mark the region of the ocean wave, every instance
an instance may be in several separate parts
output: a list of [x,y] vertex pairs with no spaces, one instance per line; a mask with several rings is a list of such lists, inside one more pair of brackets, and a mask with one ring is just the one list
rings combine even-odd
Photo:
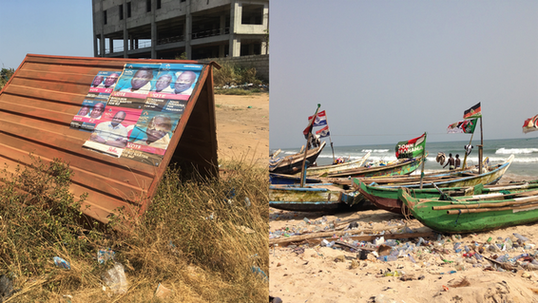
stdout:
[[367,153],[365,152],[378,153],[385,153],[389,152],[389,149],[363,149],[362,152]]
[[538,153],[538,148],[501,148],[496,150],[495,154],[523,154]]

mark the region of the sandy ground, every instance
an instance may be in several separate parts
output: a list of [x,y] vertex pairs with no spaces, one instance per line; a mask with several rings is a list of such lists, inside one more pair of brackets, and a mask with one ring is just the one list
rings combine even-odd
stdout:
[[[394,234],[408,228],[415,233],[422,233],[426,243],[417,247],[418,237],[414,236],[403,240],[395,247],[412,246],[393,261],[381,261],[371,252],[361,259],[360,252],[338,245],[327,247],[314,238],[307,241],[270,245],[270,296],[279,297],[284,302],[484,302],[538,302],[538,270],[522,266],[501,268],[483,257],[494,258],[507,254],[512,258],[523,253],[533,256],[537,251],[533,244],[538,244],[538,225],[524,225],[480,233],[456,235],[438,235],[415,219],[407,219],[402,216],[381,210],[370,210],[332,215],[317,213],[294,212],[270,209],[270,243],[286,236],[278,234],[310,231],[315,232],[329,231],[329,235],[340,227],[344,230],[349,227],[349,222],[356,222],[359,226],[349,231],[354,235],[371,234],[370,230],[389,230]],[[494,243],[504,244],[506,237],[514,243],[514,248],[503,251],[494,249]],[[481,251],[482,260],[464,255],[466,245],[470,252]],[[341,236],[332,238],[328,236],[327,242],[339,240],[351,242],[354,240]],[[519,245],[514,232],[529,239]],[[455,251],[455,243],[459,243],[461,251]],[[519,265],[525,265],[524,258],[518,260]],[[505,182],[518,177],[511,175]]]
[[232,161],[241,161],[245,163],[260,165],[267,165],[269,152],[269,94],[265,93],[251,96],[239,96],[215,95],[218,149],[218,156],[219,160]]

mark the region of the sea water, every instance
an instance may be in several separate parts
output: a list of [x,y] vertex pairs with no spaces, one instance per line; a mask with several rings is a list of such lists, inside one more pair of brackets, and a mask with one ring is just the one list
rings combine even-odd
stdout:
[[[483,158],[489,158],[490,165],[500,163],[507,160],[512,153],[515,157],[507,173],[522,176],[538,177],[538,138],[531,138],[527,139],[514,139],[484,140],[483,149]],[[360,159],[369,151],[372,153],[366,162],[382,160],[387,161],[395,161],[395,144],[360,145],[348,146],[339,146],[333,143],[334,149],[331,148],[330,144],[327,139],[327,145],[322,152],[316,161],[318,165],[332,164],[334,152],[334,158],[342,157],[351,160]],[[436,160],[437,154],[442,151],[447,157],[451,152],[454,158],[457,153],[463,162],[465,151],[464,146],[470,143],[467,141],[452,141],[450,142],[427,142],[426,149],[428,156],[425,165],[425,172],[437,171],[442,170],[445,163],[441,166]],[[467,166],[478,164],[478,145],[480,141],[474,140],[472,144],[474,147],[467,159]],[[279,155],[281,157],[299,152],[299,148],[295,149],[283,149]]]

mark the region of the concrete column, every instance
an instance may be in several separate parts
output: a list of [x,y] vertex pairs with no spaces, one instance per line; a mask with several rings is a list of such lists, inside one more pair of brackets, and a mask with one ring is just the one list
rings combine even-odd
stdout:
[[231,1],[230,16],[230,28],[229,51],[229,56],[236,57],[240,56],[240,45],[241,47],[240,39],[238,38],[236,33],[241,23],[241,5],[235,1]]
[[238,57],[240,56],[241,46],[241,42],[240,38],[233,38],[235,39],[231,39],[230,52],[231,50],[230,55],[232,57]]
[[123,56],[124,58],[128,58],[129,43],[128,32],[126,26],[125,26],[123,30]]
[[151,57],[152,59],[156,59],[157,55],[156,51],[157,39],[157,34],[156,15],[157,5],[156,0],[152,0],[152,4],[151,2],[152,7],[151,28]]
[[111,54],[114,53],[114,46],[113,39],[109,39],[109,43],[110,51]]
[[100,37],[100,55],[101,57],[105,57],[105,39],[104,34],[105,33],[101,32]]
[[225,34],[226,22],[226,17],[224,14],[220,16],[220,35],[224,35]]
[[268,45],[267,42],[263,41],[261,43],[261,55],[266,55],[267,53],[267,49]]
[[192,25],[191,4],[191,0],[187,0],[186,3],[186,11],[185,32],[185,45],[186,59],[191,61],[192,57],[191,41],[192,39]]
[[128,58],[129,42],[128,32],[127,27],[127,1],[125,0],[123,0],[124,13],[123,24],[123,56],[124,58]]

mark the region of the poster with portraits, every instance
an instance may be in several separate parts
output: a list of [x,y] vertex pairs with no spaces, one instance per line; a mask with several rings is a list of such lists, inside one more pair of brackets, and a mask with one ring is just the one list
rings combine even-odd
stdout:
[[[189,100],[198,82],[203,65],[195,64],[126,64],[123,71],[118,77],[115,85],[109,95],[103,92],[91,91],[84,102],[79,113],[74,117],[72,123],[80,129],[92,132],[89,139],[85,142],[83,146],[112,156],[125,158],[155,166],[159,166],[169,146],[172,137],[182,117]],[[91,114],[91,108],[96,106],[92,103],[104,103],[102,117],[87,122],[85,115]],[[98,85],[96,80],[92,85]],[[114,74],[109,71],[108,76]]]
[[99,71],[96,76],[95,76],[89,89],[89,93],[106,94],[110,94],[113,90],[122,71]]
[[73,118],[70,125],[70,128],[89,132],[93,131],[94,127],[99,121],[105,111],[107,101],[106,99],[94,98],[86,97],[83,102],[81,107],[78,112]]

